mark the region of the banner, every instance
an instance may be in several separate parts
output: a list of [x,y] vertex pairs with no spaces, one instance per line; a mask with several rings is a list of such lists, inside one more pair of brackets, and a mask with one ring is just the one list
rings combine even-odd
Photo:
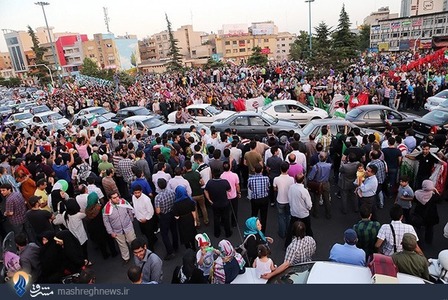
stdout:
[[259,108],[263,107],[265,98],[261,96],[256,98],[247,99],[245,105],[247,111],[255,111]]
[[391,25],[391,29],[400,29],[401,25],[400,22],[392,22]]
[[422,26],[423,22],[423,19],[421,18],[419,18],[412,21],[412,26],[415,27]]
[[381,26],[379,25],[372,25],[371,27],[371,31],[374,32],[379,32],[381,28]]

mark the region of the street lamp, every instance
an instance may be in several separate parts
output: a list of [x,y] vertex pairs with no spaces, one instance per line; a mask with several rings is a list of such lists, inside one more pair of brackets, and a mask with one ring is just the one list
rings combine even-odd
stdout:
[[27,67],[33,67],[44,66],[49,72],[51,80],[52,85],[54,88],[54,82],[51,69],[46,65],[44,64],[36,64],[34,65],[30,65]]
[[304,0],[306,1],[304,2],[309,4],[309,44],[310,58],[312,55],[312,36],[311,19],[311,3],[315,1],[316,0]]
[[[45,6],[49,5],[49,3],[47,2],[36,2],[35,5],[38,5],[42,7],[42,9],[45,21],[48,34],[51,48],[54,61],[55,61],[56,70],[58,71],[59,69],[59,64],[57,60],[55,51],[50,31],[48,24],[44,7]],[[58,76],[60,85],[62,86],[62,81],[60,77],[61,76]],[[48,68],[47,65],[46,67]]]

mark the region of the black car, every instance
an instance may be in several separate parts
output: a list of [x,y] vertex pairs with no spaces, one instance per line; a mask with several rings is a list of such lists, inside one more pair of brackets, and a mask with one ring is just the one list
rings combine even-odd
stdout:
[[395,127],[399,127],[400,133],[404,133],[405,129],[411,128],[413,120],[419,118],[417,115],[400,112],[389,107],[381,105],[363,105],[353,109],[346,114],[346,120],[350,121],[356,125],[360,127],[374,129],[383,132],[389,124]]
[[444,109],[440,109],[434,110],[426,114],[422,117],[414,120],[412,128],[413,128],[415,137],[418,142],[425,139],[431,133],[434,137],[434,144],[441,148],[445,143],[446,139],[446,135],[448,132],[448,109]]
[[298,132],[300,127],[297,123],[293,121],[275,118],[270,115],[265,113],[249,112],[245,111],[234,114],[222,120],[215,121],[211,126],[214,126],[217,131],[222,132],[227,128],[236,129],[239,135],[244,138],[253,138],[257,135],[261,137],[266,135],[267,128],[271,127],[277,136],[287,135],[290,130]]
[[129,117],[136,116],[153,116],[157,117],[162,120],[160,121],[165,121],[165,118],[161,115],[157,115],[148,110],[147,108],[138,106],[132,106],[124,108],[123,108],[119,110],[118,111],[115,116],[111,118],[111,121],[114,122],[119,123],[120,121]]

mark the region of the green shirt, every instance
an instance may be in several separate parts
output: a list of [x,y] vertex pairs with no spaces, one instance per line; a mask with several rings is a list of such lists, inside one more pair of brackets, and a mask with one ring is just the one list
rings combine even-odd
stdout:
[[186,172],[183,176],[189,183],[192,190],[192,196],[199,196],[203,194],[203,193],[200,182],[201,176],[199,172],[195,171],[188,171],[190,172]]
[[428,261],[424,256],[418,254],[414,251],[403,250],[403,251],[392,254],[392,258],[399,271],[399,272],[419,277],[424,279],[429,280]]
[[368,220],[361,220],[353,226],[353,229],[357,234],[358,239],[357,246],[365,251],[367,256],[374,253],[375,248],[375,244],[377,237],[378,232],[381,226],[380,222]]

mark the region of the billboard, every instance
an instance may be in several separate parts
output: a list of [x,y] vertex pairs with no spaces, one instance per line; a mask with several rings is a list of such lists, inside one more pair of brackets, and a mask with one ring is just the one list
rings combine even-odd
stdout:
[[268,35],[275,34],[275,29],[274,24],[270,24],[266,23],[267,24],[253,24],[252,29],[252,35]]
[[244,35],[248,33],[248,28],[247,24],[224,24],[222,28],[223,35],[230,36],[235,36]]
[[401,40],[399,46],[399,50],[402,51],[409,50],[410,48],[410,40]]

